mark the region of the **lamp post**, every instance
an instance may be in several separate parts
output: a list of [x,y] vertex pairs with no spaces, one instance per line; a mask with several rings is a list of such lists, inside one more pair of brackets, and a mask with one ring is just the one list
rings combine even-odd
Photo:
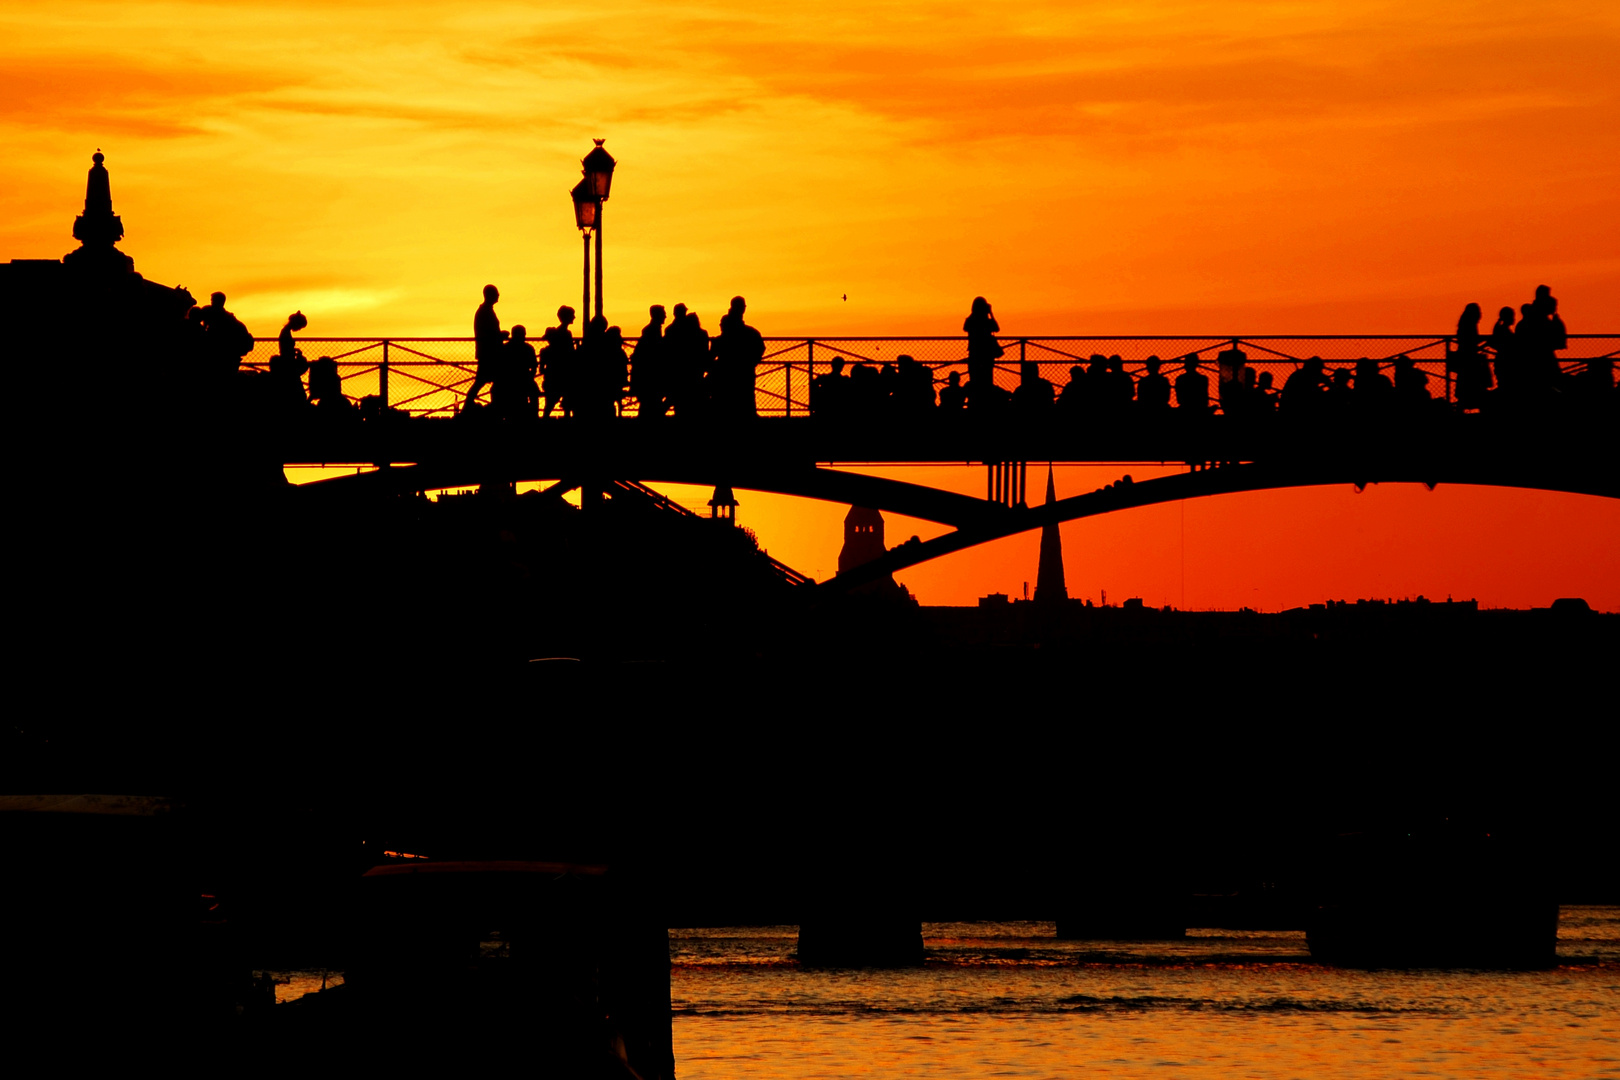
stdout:
[[[588,197],[595,201],[594,224],[596,239],[596,293],[595,316],[602,316],[604,308],[603,293],[603,268],[602,205],[610,195],[611,184],[616,161],[603,145],[606,139],[594,139],[595,146],[582,160],[583,187]],[[576,197],[576,215],[579,203]]]
[[[587,179],[581,179],[570,192],[573,202],[576,225],[582,232],[583,248],[583,275],[581,315],[581,325],[590,319],[590,282],[591,260],[590,243],[592,230],[599,230],[601,204],[591,193]],[[600,246],[598,252],[598,295],[601,295]]]

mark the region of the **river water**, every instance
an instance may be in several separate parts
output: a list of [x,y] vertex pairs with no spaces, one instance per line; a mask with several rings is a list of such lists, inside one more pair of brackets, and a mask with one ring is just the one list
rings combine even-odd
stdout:
[[1051,922],[923,924],[927,963],[905,970],[810,970],[794,962],[795,927],[682,930],[672,931],[674,1032],[678,1076],[685,1080],[740,1077],[1186,1077],[1620,1077],[1620,907],[1564,907],[1560,916],[1559,967],[1537,972],[1343,970],[1311,963],[1302,932],[1193,931],[1179,942],[1107,943],[1057,941]]

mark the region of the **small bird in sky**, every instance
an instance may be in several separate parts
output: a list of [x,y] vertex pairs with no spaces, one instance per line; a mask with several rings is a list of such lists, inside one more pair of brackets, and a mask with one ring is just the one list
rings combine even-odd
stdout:
[[848,296],[847,298],[847,293],[842,295],[842,299],[847,302]]

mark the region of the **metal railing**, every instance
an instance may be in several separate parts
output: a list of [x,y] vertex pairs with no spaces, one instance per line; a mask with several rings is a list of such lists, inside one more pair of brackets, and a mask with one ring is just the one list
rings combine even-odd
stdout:
[[[1434,396],[1454,400],[1454,382],[1446,361],[1455,338],[1443,335],[1268,335],[1234,336],[1023,337],[1003,335],[998,338],[1006,353],[995,365],[995,383],[1009,391],[1018,385],[1021,361],[1035,361],[1041,376],[1060,388],[1068,381],[1070,369],[1097,356],[1120,356],[1128,373],[1139,379],[1150,356],[1161,358],[1172,381],[1184,360],[1192,357],[1217,386],[1219,353],[1241,349],[1250,368],[1271,373],[1277,390],[1307,357],[1324,359],[1329,371],[1371,357],[1387,372],[1398,356],[1410,357],[1427,376]],[[336,360],[345,396],[354,401],[375,395],[386,405],[419,416],[450,416],[458,409],[476,374],[473,338],[304,338],[298,344],[310,361],[324,355]],[[931,370],[936,385],[945,383],[953,370],[967,375],[966,337],[893,337],[765,338],[766,354],[756,369],[755,404],[761,416],[808,416],[811,379],[830,371],[834,361],[881,366],[908,355]],[[1620,358],[1620,334],[1572,334],[1559,362],[1566,375],[1583,372],[1589,361]],[[276,349],[276,339],[259,338],[241,366],[250,370],[267,370]],[[623,415],[636,414],[635,399],[626,398]]]

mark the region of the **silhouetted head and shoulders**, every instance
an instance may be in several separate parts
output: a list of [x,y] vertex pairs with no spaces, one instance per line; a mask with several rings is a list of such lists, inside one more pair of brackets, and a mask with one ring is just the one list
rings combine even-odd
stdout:
[[1169,408],[1171,391],[1169,380],[1161,373],[1162,361],[1157,355],[1150,355],[1145,362],[1146,371],[1136,386],[1136,398],[1138,405],[1151,411],[1165,410]]
[[546,329],[543,334],[544,348],[548,361],[559,358],[563,353],[572,353],[574,346],[574,338],[570,328],[576,317],[575,309],[564,304],[557,311],[557,324]]
[[1183,363],[1183,370],[1177,377],[1174,384],[1177,405],[1178,409],[1190,410],[1195,413],[1207,413],[1209,406],[1209,379],[1200,369],[1197,356],[1188,356]]
[[1480,331],[1479,326],[1483,316],[1481,306],[1477,303],[1468,303],[1459,317],[1457,328],[1458,345],[1477,343],[1480,337]]
[[638,337],[636,349],[638,354],[642,352],[644,346],[650,349],[662,341],[663,329],[667,318],[664,306],[655,304],[649,307],[649,320]]
[[1379,404],[1393,397],[1394,388],[1389,378],[1381,372],[1379,362],[1375,359],[1363,357],[1356,361],[1354,376],[1354,390],[1358,399],[1365,404]]
[[474,320],[475,355],[483,358],[494,355],[502,340],[499,318],[494,309],[494,305],[499,301],[499,290],[493,285],[486,285],[483,290],[483,301],[476,310]]
[[963,331],[971,336],[998,333],[1000,328],[994,316],[990,303],[981,295],[971,301],[970,312],[963,324]]
[[505,343],[505,347],[516,357],[525,357],[532,361],[535,356],[534,346],[528,341],[526,326],[522,324],[515,324],[511,329],[509,340]]
[[1040,377],[1037,364],[1033,361],[1022,361],[1020,365],[1020,381],[1018,386],[1013,392],[1011,401],[1014,406],[1029,413],[1040,413],[1050,408],[1054,404],[1055,393],[1050,381]]

